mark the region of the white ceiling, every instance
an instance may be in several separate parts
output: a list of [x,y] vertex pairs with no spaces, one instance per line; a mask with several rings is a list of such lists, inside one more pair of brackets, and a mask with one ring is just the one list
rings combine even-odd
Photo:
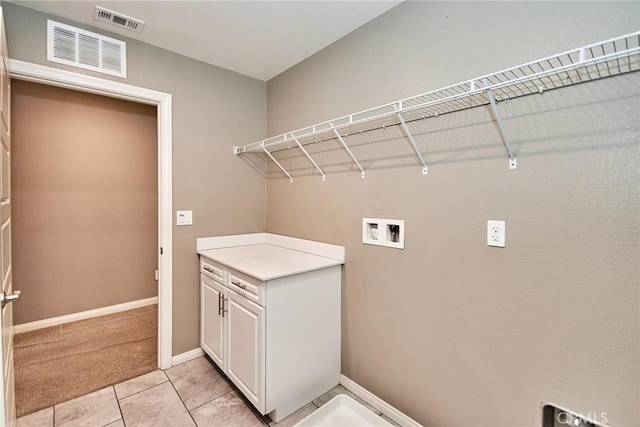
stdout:
[[[284,1],[194,1],[190,0],[172,1],[114,1],[12,0],[12,2],[136,39],[211,64],[241,73],[262,80],[268,80],[310,56],[400,3],[396,0],[324,1],[312,0]],[[144,29],[140,34],[92,19],[96,5],[146,22]]]

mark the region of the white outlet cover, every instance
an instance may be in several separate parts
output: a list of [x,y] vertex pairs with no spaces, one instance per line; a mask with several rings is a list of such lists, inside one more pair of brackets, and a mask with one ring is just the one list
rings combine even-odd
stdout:
[[487,220],[487,245],[495,247],[506,247],[506,222],[497,220]]
[[176,222],[177,226],[183,226],[192,225],[193,221],[192,220],[192,211],[176,211]]

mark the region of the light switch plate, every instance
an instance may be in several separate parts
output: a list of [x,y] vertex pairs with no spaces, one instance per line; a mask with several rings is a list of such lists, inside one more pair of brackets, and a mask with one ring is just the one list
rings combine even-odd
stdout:
[[184,226],[191,225],[193,224],[192,217],[192,211],[188,210],[190,211],[177,211],[176,214],[176,222],[177,226]]

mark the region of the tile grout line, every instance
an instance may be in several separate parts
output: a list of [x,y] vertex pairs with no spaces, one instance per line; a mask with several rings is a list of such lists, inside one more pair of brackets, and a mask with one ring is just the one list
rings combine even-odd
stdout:
[[120,401],[123,400],[129,399],[129,398],[137,395],[162,385],[167,381],[160,383],[134,393],[132,393],[132,394],[122,398],[123,399],[118,399],[118,403],[120,406]]
[[[122,397],[123,398],[118,398],[116,392],[116,397],[118,401],[119,404],[121,400],[129,399],[128,398],[139,394],[149,390],[165,383],[165,382],[169,382],[168,378],[167,380],[157,384],[155,384],[149,387],[126,396]],[[123,383],[119,383],[115,385],[122,384]],[[116,385],[112,386],[115,387],[115,386]]]
[[120,405],[120,401],[118,398],[117,393],[115,389],[115,385],[112,386],[116,400],[121,417],[122,422],[125,427],[126,427],[126,425],[123,413]]
[[193,408],[188,412],[190,412],[196,409],[200,408],[205,405],[225,396],[230,393],[234,392],[234,389],[231,389],[231,390],[227,392],[213,398]]
[[194,418],[190,410],[187,408],[185,403],[182,397],[171,380],[170,376],[166,373],[166,370],[163,370],[168,379],[168,381],[171,386],[179,398],[189,416],[192,420],[195,426],[198,426],[198,424]]
[[[233,381],[231,381],[225,373],[205,354],[204,356],[207,361],[211,364],[213,369],[220,375],[231,388],[231,392],[236,392],[236,394],[243,402],[247,406],[250,411],[254,413],[258,418],[265,426],[269,426],[269,423],[265,422],[262,415],[259,412],[251,403]],[[218,397],[218,398],[228,394],[228,392]],[[269,416],[266,413],[265,416]],[[213,398],[210,402],[214,400]]]
[[[211,370],[216,372],[230,387],[229,391],[213,398],[191,409],[193,410],[197,409],[226,395],[234,391],[239,391],[235,385],[226,376],[212,361],[210,361],[208,357],[204,357],[211,365]],[[176,391],[177,393],[177,388]],[[180,397],[179,393],[178,394]],[[184,400],[183,403],[184,405]],[[186,408],[186,403],[185,406]]]
[[[221,369],[216,363],[212,361],[210,357],[205,353],[203,356],[209,363],[211,365],[212,369],[216,371],[225,382],[231,387],[231,391],[235,391],[238,396],[244,403],[258,418],[265,426],[269,426],[269,423],[265,422],[262,414],[259,414],[259,412],[251,403],[237,386],[229,378]],[[229,393],[226,393],[218,397],[219,398]],[[266,413],[264,416],[268,416]],[[212,399],[212,401],[216,399]]]
[[[265,427],[268,427],[269,424],[262,419],[262,415],[258,415],[258,411],[253,406],[246,398],[239,389],[220,369],[214,362],[210,360],[206,354],[202,356],[210,365],[210,371],[216,372],[230,388],[229,391],[211,399],[189,410],[187,407],[187,410],[195,423],[195,420],[191,412],[192,411],[205,405],[215,401],[231,393],[235,393],[243,402],[243,403],[260,421]],[[186,408],[186,405],[169,376],[168,374],[167,377],[178,394],[183,404]]]

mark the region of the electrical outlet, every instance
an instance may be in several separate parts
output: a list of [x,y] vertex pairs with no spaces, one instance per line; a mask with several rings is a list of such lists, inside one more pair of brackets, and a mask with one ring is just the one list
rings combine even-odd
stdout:
[[506,226],[505,221],[488,220],[487,225],[487,245],[497,247],[505,247],[506,237]]

